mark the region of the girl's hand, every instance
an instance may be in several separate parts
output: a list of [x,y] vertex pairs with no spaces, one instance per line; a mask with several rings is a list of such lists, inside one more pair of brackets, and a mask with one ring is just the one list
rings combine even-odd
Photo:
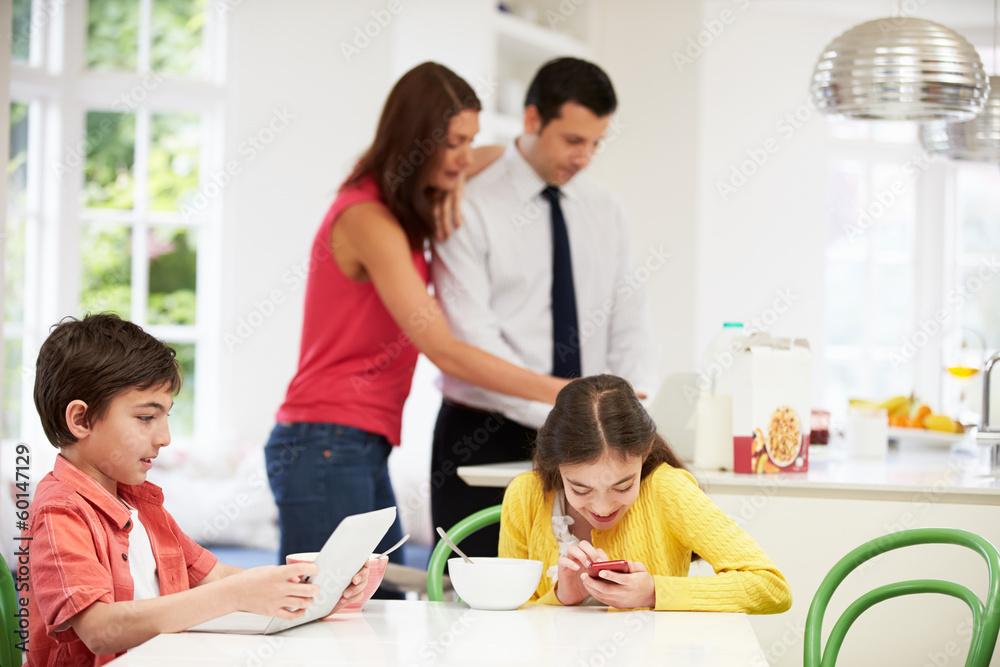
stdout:
[[435,239],[440,242],[446,240],[461,224],[461,203],[464,196],[465,172],[459,174],[457,186],[452,190],[446,191],[444,197],[434,210],[436,227]]
[[629,573],[621,573],[604,570],[599,573],[600,580],[593,579],[585,572],[580,575],[581,583],[589,595],[610,607],[621,609],[642,608],[655,608],[655,582],[642,563],[629,561]]
[[278,566],[262,566],[249,569],[222,580],[227,583],[234,593],[238,610],[286,619],[294,619],[303,615],[321,589],[317,584],[299,582],[301,577],[314,576],[318,573],[318,567],[312,562]]
[[587,569],[591,562],[609,560],[603,550],[596,548],[587,541],[582,541],[569,548],[566,555],[559,558],[558,565],[558,581],[556,591],[556,595],[561,604],[568,606],[578,604],[590,594],[579,577],[590,578]]

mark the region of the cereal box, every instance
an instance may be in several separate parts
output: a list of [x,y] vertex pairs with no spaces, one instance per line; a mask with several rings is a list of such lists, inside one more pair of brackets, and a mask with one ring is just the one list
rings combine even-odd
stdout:
[[808,342],[803,339],[776,338],[764,333],[756,333],[741,339],[733,349],[733,364],[716,380],[716,393],[732,395],[734,472],[759,473],[805,472],[808,468],[808,445],[810,437],[811,390],[811,360]]

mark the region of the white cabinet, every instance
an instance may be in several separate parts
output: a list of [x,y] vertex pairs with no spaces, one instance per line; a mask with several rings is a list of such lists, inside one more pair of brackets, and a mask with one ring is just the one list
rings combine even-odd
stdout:
[[528,85],[539,67],[550,59],[562,56],[591,58],[591,46],[595,40],[596,3],[579,0],[540,0],[497,3],[492,0],[424,0],[422,12],[402,12],[395,26],[393,64],[396,76],[425,60],[435,60],[454,70],[474,87],[483,104],[478,143],[505,142],[520,133],[524,98]]

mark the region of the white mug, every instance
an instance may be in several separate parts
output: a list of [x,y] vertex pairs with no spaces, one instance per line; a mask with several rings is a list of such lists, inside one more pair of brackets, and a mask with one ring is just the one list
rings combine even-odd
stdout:
[[887,455],[888,443],[888,418],[886,409],[860,408],[850,408],[848,415],[845,432],[845,441],[847,453],[853,458],[879,460],[885,459]]

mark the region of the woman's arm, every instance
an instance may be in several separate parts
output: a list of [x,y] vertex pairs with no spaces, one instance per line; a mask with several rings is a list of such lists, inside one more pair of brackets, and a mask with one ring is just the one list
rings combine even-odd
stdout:
[[504,145],[493,144],[475,147],[472,151],[472,162],[466,174],[466,178],[472,178],[502,156],[506,149]]
[[335,229],[339,243],[344,243],[365,269],[381,299],[396,322],[412,341],[418,350],[423,353],[444,373],[492,391],[551,404],[567,380],[538,374],[515,365],[455,339],[437,302],[428,292],[426,286],[413,265],[410,248],[402,228],[382,204],[366,203],[348,208],[337,221]]

